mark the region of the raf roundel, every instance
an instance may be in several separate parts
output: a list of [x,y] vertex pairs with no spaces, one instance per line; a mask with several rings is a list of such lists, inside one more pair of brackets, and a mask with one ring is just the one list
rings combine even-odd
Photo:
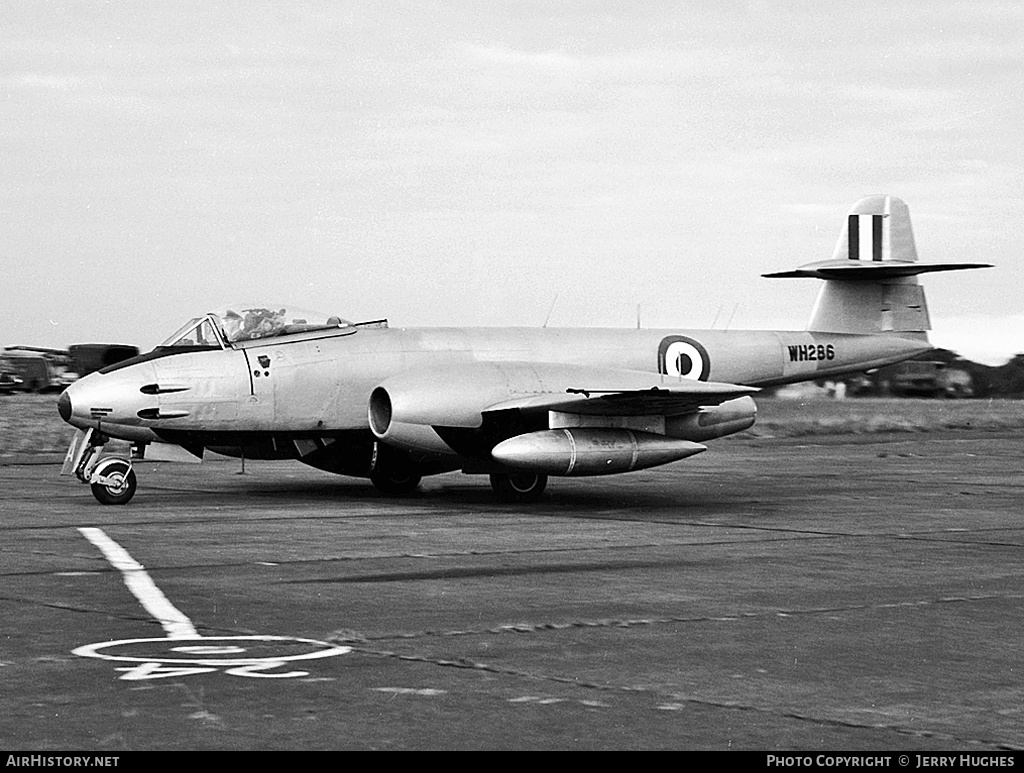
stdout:
[[662,340],[659,347],[659,372],[665,375],[703,381],[708,379],[710,371],[710,358],[704,346],[694,339],[683,336],[669,336]]

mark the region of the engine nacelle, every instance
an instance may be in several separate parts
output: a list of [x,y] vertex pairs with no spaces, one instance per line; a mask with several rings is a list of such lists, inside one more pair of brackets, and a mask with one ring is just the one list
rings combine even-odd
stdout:
[[411,452],[453,454],[452,449],[438,436],[432,427],[443,427],[473,430],[483,425],[483,411],[489,407],[517,396],[548,392],[564,393],[564,387],[559,386],[562,380],[579,377],[578,370],[559,365],[492,362],[472,362],[425,370],[414,370],[388,378],[373,390],[369,402],[369,422],[371,430],[378,439]]
[[697,442],[702,442],[749,429],[755,422],[757,406],[749,395],[723,402],[719,405],[702,407],[698,412],[683,416],[666,418],[665,433],[668,437]]
[[562,476],[590,476],[625,472],[653,467],[682,459],[707,450],[704,446],[691,442],[650,433],[626,429],[585,427],[545,430],[519,435],[497,444],[492,451],[493,459],[512,469]]
[[451,455],[452,450],[437,434],[431,425],[427,424],[396,420],[394,404],[390,393],[385,387],[379,386],[372,391],[369,403],[369,422],[371,430],[377,438],[391,445],[409,451],[422,453]]

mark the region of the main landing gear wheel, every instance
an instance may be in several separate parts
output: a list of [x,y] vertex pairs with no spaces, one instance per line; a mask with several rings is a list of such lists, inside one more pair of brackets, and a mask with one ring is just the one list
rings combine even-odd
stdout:
[[512,503],[530,503],[538,501],[544,492],[548,479],[547,475],[532,473],[515,473],[511,474],[492,474],[490,478],[491,486],[500,501]]
[[370,474],[370,478],[375,487],[383,494],[387,496],[407,496],[414,492],[421,482],[422,476],[411,471],[398,468],[376,470]]
[[100,503],[108,505],[122,505],[128,503],[135,494],[137,487],[136,475],[129,462],[118,459],[100,463],[92,476],[98,481],[91,484],[92,493]]

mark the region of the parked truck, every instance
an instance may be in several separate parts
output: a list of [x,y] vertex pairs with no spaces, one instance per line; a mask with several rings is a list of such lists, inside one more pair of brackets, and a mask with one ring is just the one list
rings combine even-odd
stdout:
[[90,343],[88,344],[74,344],[69,347],[69,352],[74,365],[74,370],[80,377],[138,355],[140,353],[138,347],[121,344]]
[[14,373],[21,381],[20,388],[25,391],[39,392],[54,391],[61,391],[76,380],[79,376],[74,371],[69,353],[63,350],[24,346],[12,346],[4,349],[2,353],[4,369]]
[[963,369],[941,361],[921,360],[912,360],[879,369],[876,377],[882,393],[900,396],[965,398],[974,396],[973,381],[970,373]]

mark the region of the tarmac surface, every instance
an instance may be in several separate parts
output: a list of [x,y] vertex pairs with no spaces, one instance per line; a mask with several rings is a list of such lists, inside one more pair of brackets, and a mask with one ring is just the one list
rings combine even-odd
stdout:
[[429,479],[413,499],[384,499],[367,483],[287,463],[216,461],[195,465],[138,463],[139,492],[127,507],[100,506],[85,485],[58,475],[59,463],[16,459],[1,466],[0,569],[0,747],[29,750],[280,749],[493,749],[1018,750],[1024,747],[1024,479],[1021,441],[1011,432],[943,432],[795,440],[725,438],[696,458],[654,470],[607,478],[553,479],[542,503],[528,507],[497,504],[485,478],[450,475]]

